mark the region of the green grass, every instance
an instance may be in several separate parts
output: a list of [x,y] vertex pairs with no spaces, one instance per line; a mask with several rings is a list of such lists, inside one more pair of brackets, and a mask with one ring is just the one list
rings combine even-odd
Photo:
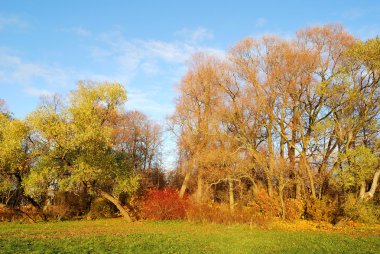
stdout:
[[33,224],[33,225],[5,223],[0,225],[0,253],[219,253],[351,253],[379,253],[380,247],[380,237],[378,231],[363,230],[358,233],[354,229],[349,232],[321,232],[309,230],[299,231],[295,230],[289,231],[277,229],[252,229],[244,225],[236,225],[230,226],[211,224],[198,224],[186,222],[142,222],[128,223],[118,219],[85,221],[73,221]]

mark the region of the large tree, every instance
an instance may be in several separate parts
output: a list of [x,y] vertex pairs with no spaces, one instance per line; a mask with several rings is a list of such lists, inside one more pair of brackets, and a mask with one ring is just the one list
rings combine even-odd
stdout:
[[113,134],[115,127],[115,120],[117,116],[123,113],[123,104],[127,98],[123,85],[112,83],[79,83],[77,89],[70,94],[67,105],[56,100],[43,104],[27,118],[34,132],[33,137],[35,148],[35,165],[26,183],[31,194],[38,195],[49,190],[69,190],[74,191],[82,187],[86,188],[91,194],[103,197],[113,203],[118,209],[125,219],[131,220],[130,216],[119,200],[119,196],[123,193],[131,193],[136,190],[138,183],[137,176],[133,176],[131,165],[121,158],[120,151],[116,148]]

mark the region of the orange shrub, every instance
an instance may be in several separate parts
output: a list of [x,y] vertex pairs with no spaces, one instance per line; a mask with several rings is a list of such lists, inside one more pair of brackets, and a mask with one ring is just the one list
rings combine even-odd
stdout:
[[272,217],[262,214],[253,207],[235,207],[234,211],[231,213],[229,206],[224,204],[193,204],[188,206],[187,213],[187,220],[194,222],[206,222],[222,224],[233,224],[240,223],[253,224],[259,226],[264,226],[268,225],[271,221]]
[[301,218],[301,217],[304,212],[304,205],[302,201],[301,200],[289,198],[290,199],[285,200],[285,218],[290,221],[293,221]]
[[148,190],[147,197],[144,202],[142,208],[142,212],[143,216],[147,219],[154,220],[170,220],[181,219],[185,218],[186,214],[186,208],[188,203],[186,198],[179,198],[178,191],[174,189],[167,188],[162,190],[154,189]]
[[337,202],[333,200],[327,198],[321,199],[323,200],[312,198],[311,198],[306,201],[306,206],[305,217],[312,220],[317,221],[321,221],[332,222],[337,211]]
[[276,217],[280,215],[280,209],[279,202],[274,198],[270,197],[265,189],[259,189],[254,195],[253,199],[249,204],[250,208],[251,206],[254,211],[256,211],[256,214],[261,215],[268,217]]

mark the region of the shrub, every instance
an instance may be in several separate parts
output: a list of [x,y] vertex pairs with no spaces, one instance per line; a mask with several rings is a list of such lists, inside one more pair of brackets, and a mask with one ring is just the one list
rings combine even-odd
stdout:
[[379,220],[380,216],[380,212],[377,206],[370,202],[366,203],[360,202],[359,203],[354,195],[348,195],[343,205],[343,211],[344,215],[347,219],[359,222],[368,223],[377,223]]
[[261,215],[267,217],[276,217],[280,215],[280,208],[279,204],[276,199],[270,197],[265,189],[260,189],[254,193],[253,199],[249,204],[249,205],[257,215]]
[[[247,200],[236,205],[233,211],[231,211],[229,205],[216,203],[203,204],[195,203],[188,206],[187,213],[187,219],[196,222],[206,222],[226,224],[242,223],[259,226],[266,226],[272,222],[273,218],[280,215],[280,207],[278,201],[274,198],[269,197],[268,193],[263,187],[252,192],[248,202]],[[242,203],[247,203],[243,207]]]
[[222,204],[213,204],[193,204],[188,206],[187,213],[187,220],[194,222],[199,222],[206,223],[204,222],[223,224],[227,224],[227,225],[239,223],[240,224],[254,224],[258,226],[264,226],[268,225],[272,221],[272,217],[263,214],[259,212],[253,207],[236,207],[232,213],[228,205]]
[[43,212],[46,218],[46,219],[53,220],[72,219],[70,218],[80,217],[88,213],[90,208],[90,198],[87,193],[82,191],[78,193],[61,191],[56,191],[51,193],[50,197],[47,199],[43,208]]
[[186,214],[186,208],[188,203],[186,198],[179,198],[178,191],[174,189],[167,188],[162,190],[152,189],[148,191],[147,196],[143,204],[142,211],[143,216],[147,219],[154,220],[170,220],[181,219],[185,218]]
[[337,211],[337,202],[328,198],[329,197],[326,197],[322,199],[311,198],[306,201],[306,205],[305,214],[306,219],[310,219],[315,221],[319,221],[332,222]]
[[290,221],[294,221],[295,220],[300,219],[304,211],[304,206],[302,201],[297,199],[286,199],[285,202],[285,219]]
[[190,205],[189,204],[187,211],[187,218],[189,221],[196,222],[209,222],[214,223],[229,224],[231,221],[229,207],[225,205],[211,204],[198,203],[194,203]]
[[2,204],[0,204],[0,222],[6,221],[11,222],[15,221],[20,222],[33,222],[37,221],[41,219],[37,211],[37,209],[30,205],[21,206],[20,208],[9,208]]
[[91,204],[90,210],[87,216],[89,220],[90,219],[109,218],[114,217],[115,213],[115,208],[113,204],[102,198],[96,198]]
[[2,204],[0,204],[0,222],[7,221],[12,221],[16,219],[20,219],[14,211],[14,210],[11,209]]
[[48,205],[43,208],[43,211],[47,218],[51,219],[56,220],[68,219],[70,217],[69,214],[69,209],[67,206],[60,204],[58,205]]

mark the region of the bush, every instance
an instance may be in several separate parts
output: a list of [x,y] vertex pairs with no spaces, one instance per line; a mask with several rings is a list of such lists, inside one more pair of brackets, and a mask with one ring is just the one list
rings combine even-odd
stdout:
[[174,189],[167,188],[162,190],[154,189],[149,190],[146,198],[143,204],[142,211],[144,218],[151,220],[169,220],[184,219],[186,215],[186,208],[188,203],[186,198],[179,198],[178,191]]
[[15,213],[14,210],[11,209],[2,204],[0,204],[0,222],[9,221],[19,220],[20,218],[20,216]]
[[304,211],[304,206],[302,201],[297,199],[286,199],[285,202],[285,219],[289,221],[293,221],[301,218],[302,215]]
[[253,199],[249,204],[249,205],[253,210],[256,214],[261,215],[267,217],[278,217],[280,214],[280,208],[279,204],[276,199],[270,197],[265,189],[260,189],[254,193]]
[[243,202],[247,204],[245,206],[236,204],[233,211],[231,211],[229,205],[216,203],[208,204],[197,204],[197,203],[189,205],[187,212],[187,216],[188,220],[196,222],[207,222],[223,224],[229,224],[242,223],[259,226],[266,226],[271,223],[274,217],[278,217],[280,214],[280,209],[278,201],[274,198],[269,197],[268,192],[263,188],[259,189],[254,191],[250,196],[249,201]]
[[319,221],[332,222],[337,211],[337,202],[329,199],[327,197],[320,200],[320,199],[311,198],[306,201],[306,206],[305,215],[306,219],[310,219],[315,221]]
[[343,205],[343,212],[346,219],[364,223],[377,223],[379,220],[380,216],[380,212],[377,206],[370,202],[366,203],[358,202],[356,197],[353,195],[348,195]]
[[259,212],[253,207],[236,207],[232,213],[228,205],[222,204],[193,204],[188,206],[187,213],[187,220],[194,222],[226,224],[228,225],[233,224],[254,224],[258,226],[266,226],[272,221],[272,217],[266,215]]
[[90,206],[90,198],[87,193],[81,192],[77,194],[70,192],[57,191],[52,193],[52,195],[47,199],[43,208],[43,213],[46,219],[53,220],[58,220],[76,218],[81,217],[89,212]]
[[109,218],[110,218],[114,217],[115,213],[115,206],[108,201],[102,198],[96,198],[91,204],[90,210],[87,216],[89,220],[90,219]]
[[48,205],[43,208],[43,211],[47,218],[51,219],[56,220],[68,219],[70,216],[68,215],[69,211],[69,209],[67,206],[63,205],[59,204],[61,205]]
[[11,222],[16,222],[14,221],[21,222],[32,222],[39,221],[41,218],[38,213],[36,208],[30,205],[21,206],[20,208],[9,208],[2,204],[0,204],[0,222],[6,221]]

